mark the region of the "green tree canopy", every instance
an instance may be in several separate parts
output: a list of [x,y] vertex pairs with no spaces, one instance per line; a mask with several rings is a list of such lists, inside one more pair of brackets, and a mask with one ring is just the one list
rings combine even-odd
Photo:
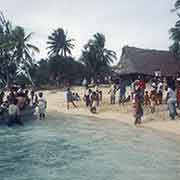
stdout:
[[50,51],[48,51],[48,55],[53,56],[62,55],[60,56],[67,57],[65,56],[70,55],[72,54],[71,52],[74,47],[73,40],[74,42],[74,39],[68,38],[68,34],[66,31],[66,34],[63,28],[58,28],[56,31],[55,29],[49,37],[48,35],[48,39],[47,43],[48,45],[47,49]]
[[89,42],[85,45],[83,50],[82,51],[82,55],[80,59],[81,63],[82,61],[86,67],[88,74],[93,77],[97,75],[98,73],[107,72],[109,71],[111,63],[113,63],[116,58],[116,54],[114,51],[110,50],[105,47],[106,40],[104,35],[100,33],[96,33],[93,37],[93,38],[89,40]]
[[[175,56],[180,57],[180,20],[178,20],[174,26],[175,27],[173,27],[169,30],[170,36],[171,41],[172,39],[172,43],[169,48],[170,50]],[[180,7],[180,0],[177,0],[174,5],[174,11],[178,12],[177,13],[178,18],[180,19],[180,13],[179,15],[178,11]]]
[[[26,35],[25,31],[23,27],[17,26],[13,27],[5,18],[3,14],[1,14],[0,17],[0,51],[1,67],[1,71],[2,75],[4,72],[6,81],[7,85],[8,84],[10,83],[10,79],[12,80],[14,79],[16,75],[15,73],[17,72],[22,73],[27,76],[28,79],[33,83],[31,76],[29,72],[30,67],[33,66],[34,62],[34,57],[33,59],[34,53],[40,52],[39,51],[39,49],[35,46],[30,43],[30,40],[32,36],[32,33]],[[12,71],[13,68],[13,73]]]

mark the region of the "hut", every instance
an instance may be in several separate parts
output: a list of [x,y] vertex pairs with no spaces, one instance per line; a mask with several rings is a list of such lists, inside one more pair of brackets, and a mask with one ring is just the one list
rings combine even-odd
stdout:
[[122,54],[119,62],[114,68],[114,72],[119,75],[121,76],[125,75],[127,76],[136,75],[155,76],[155,74],[158,74],[167,77],[176,75],[177,72],[180,72],[180,59],[176,58],[171,52],[167,51],[158,50],[144,49],[133,47],[125,46],[122,50]]

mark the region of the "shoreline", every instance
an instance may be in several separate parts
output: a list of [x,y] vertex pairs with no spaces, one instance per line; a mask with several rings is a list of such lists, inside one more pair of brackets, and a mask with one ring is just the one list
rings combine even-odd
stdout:
[[[150,129],[161,132],[161,133],[166,134],[170,134],[175,136],[178,137],[180,136],[180,119],[178,116],[176,121],[169,120],[168,113],[166,110],[166,105],[161,106],[157,108],[157,112],[154,114],[148,114],[148,110],[145,111],[145,116],[144,116],[142,125],[139,126],[141,127],[135,127],[134,124],[134,120],[131,109],[131,104],[120,105],[109,105],[109,97],[107,94],[107,88],[102,88],[104,96],[103,98],[103,102],[99,109],[97,114],[94,114],[90,113],[89,109],[85,107],[83,100],[77,103],[78,107],[79,108],[75,108],[71,106],[69,110],[67,110],[66,105],[64,101],[64,92],[61,90],[43,90],[43,92],[48,102],[48,112],[47,112],[51,117],[51,113],[53,116],[53,112],[61,113],[65,115],[72,116],[72,115],[77,116],[94,117],[92,118],[111,120],[116,120],[120,122],[129,126],[137,128]],[[82,87],[75,87],[74,90],[75,90],[80,94],[81,98],[85,90]]]

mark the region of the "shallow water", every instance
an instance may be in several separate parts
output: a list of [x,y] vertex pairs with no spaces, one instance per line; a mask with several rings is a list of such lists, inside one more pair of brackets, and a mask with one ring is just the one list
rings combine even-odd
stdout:
[[180,144],[170,138],[166,138],[155,132],[149,130],[134,128],[124,125],[117,121],[100,120],[96,120],[92,118],[78,117],[71,118],[67,116],[62,116],[58,119],[50,117],[48,121],[34,121],[26,123],[24,127],[0,128],[0,180],[86,180],[170,180],[180,180]]

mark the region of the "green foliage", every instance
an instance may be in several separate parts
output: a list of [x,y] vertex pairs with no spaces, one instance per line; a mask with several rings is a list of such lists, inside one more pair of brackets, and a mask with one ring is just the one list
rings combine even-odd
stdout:
[[72,83],[76,81],[77,80],[82,80],[85,75],[85,67],[80,63],[76,61],[71,57],[64,57],[57,55],[58,56],[50,57],[48,58],[50,59],[41,59],[38,63],[37,69],[33,71],[35,72],[34,77],[36,84],[49,84],[51,77],[55,82],[56,77],[59,76],[62,78],[62,81],[67,80],[71,81]]
[[62,55],[60,56],[66,57],[67,55],[71,55],[71,51],[74,47],[74,44],[72,43],[74,40],[75,39],[68,38],[68,33],[66,32],[65,34],[64,29],[60,28],[56,29],[58,30],[54,30],[50,36],[48,36],[48,40],[47,42],[48,46],[47,49],[49,49],[48,54],[48,55],[53,56]]
[[110,70],[110,66],[116,59],[116,53],[113,51],[106,48],[105,49],[105,44],[106,40],[104,35],[99,33],[96,33],[93,37],[93,39],[90,39],[88,43],[84,46],[80,60],[85,65],[87,72],[87,74],[91,77],[95,77],[97,74],[102,73],[108,72]]
[[[172,41],[172,43],[170,47],[169,48],[172,53],[177,57],[180,57],[180,20],[178,20],[174,26],[174,27],[171,28],[169,32],[170,32],[170,38]],[[180,14],[178,14],[177,10],[178,11],[180,7],[180,0],[177,0],[174,5],[174,11],[176,11],[177,13],[178,18],[180,18]]]
[[29,43],[29,41],[32,35],[32,33],[26,35],[24,28],[19,26],[15,26],[14,29],[11,24],[7,21],[2,13],[1,12],[0,19],[0,58],[1,62],[0,63],[0,72],[3,76],[3,78],[6,83],[6,85],[9,85],[15,78],[17,74],[17,71],[27,76],[27,78],[31,81],[32,85],[33,83],[29,70],[34,64],[33,59],[34,61],[33,56],[34,52],[39,52],[39,49],[35,46]]
[[175,2],[173,11],[176,11],[180,9],[180,0],[176,0],[176,2]]

